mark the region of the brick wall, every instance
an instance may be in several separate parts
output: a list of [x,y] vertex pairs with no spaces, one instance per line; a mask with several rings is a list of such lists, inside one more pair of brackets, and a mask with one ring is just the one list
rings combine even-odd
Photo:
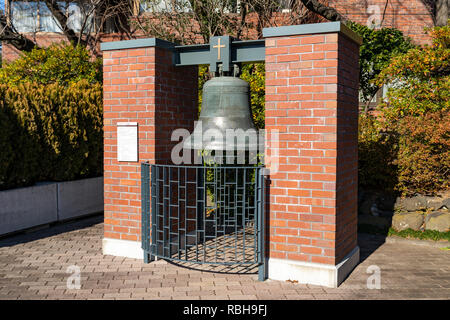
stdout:
[[[335,265],[356,246],[356,237],[357,143],[357,119],[358,103],[357,99],[358,77],[358,45],[339,33],[302,35],[266,38],[266,130],[278,129],[280,133],[279,172],[270,176],[269,208],[270,257],[275,258]],[[270,147],[265,153],[271,153]]]
[[[378,6],[380,10],[382,22],[382,27],[394,27],[413,39],[416,44],[431,44],[430,37],[424,31],[424,27],[431,27],[434,25],[432,16],[427,8],[421,0],[389,0],[387,3],[387,0],[328,0],[330,6],[334,7],[342,14],[351,20],[361,24],[366,25],[369,17],[372,13],[367,12],[368,6]],[[385,8],[384,21],[382,16]]]
[[[28,38],[36,42],[38,46],[47,47],[53,43],[59,43],[63,41],[67,41],[65,36],[61,34],[55,33],[40,33],[33,34],[25,34]],[[22,52],[18,50],[13,46],[5,42],[2,42],[2,62],[9,62],[13,61],[19,57]]]
[[[171,163],[170,154],[172,146],[177,143],[170,141],[172,131],[177,128],[185,128],[192,131],[197,114],[197,67],[172,67],[172,56],[171,51],[157,47],[104,51],[104,196],[105,202],[104,213],[105,217],[104,232],[106,238],[140,241],[140,214],[141,210],[140,193],[140,162],[147,161],[151,163]],[[117,122],[128,122],[138,122],[139,150],[139,162],[117,162]]]
[[359,46],[353,41],[340,34],[338,38],[337,101],[337,117],[336,124],[337,138],[336,181],[336,262],[340,261],[357,246],[357,221],[358,157],[358,113],[359,61]]

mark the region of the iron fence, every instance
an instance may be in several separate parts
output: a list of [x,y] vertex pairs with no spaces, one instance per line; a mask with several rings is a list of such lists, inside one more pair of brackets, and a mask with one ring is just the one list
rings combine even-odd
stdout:
[[181,262],[229,265],[258,265],[259,280],[265,280],[264,235],[264,176],[262,167],[248,166],[190,166],[164,165],[141,163],[142,213],[142,245],[145,262],[149,262],[155,257]]

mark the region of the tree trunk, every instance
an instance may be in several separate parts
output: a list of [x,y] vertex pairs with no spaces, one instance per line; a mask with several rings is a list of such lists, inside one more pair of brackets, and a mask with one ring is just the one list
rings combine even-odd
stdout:
[[450,0],[437,0],[436,3],[436,16],[435,20],[437,26],[443,26],[447,25],[447,22],[449,18],[449,4]]
[[72,29],[67,26],[67,17],[61,10],[58,4],[58,1],[52,0],[45,0],[45,2],[48,8],[51,12],[55,19],[57,20],[61,27],[65,36],[68,38],[69,42],[73,43],[75,45],[79,43],[86,45],[81,39],[82,35],[78,36],[76,34]]
[[7,18],[2,14],[0,14],[0,28],[1,32],[0,36],[0,40],[12,45],[17,49],[21,51],[30,51],[37,46],[33,41],[18,33],[10,26],[12,25],[7,24]]
[[317,0],[301,0],[301,1],[307,9],[325,18],[330,21],[346,21],[347,19],[343,16],[335,9],[331,7],[329,7],[321,3]]

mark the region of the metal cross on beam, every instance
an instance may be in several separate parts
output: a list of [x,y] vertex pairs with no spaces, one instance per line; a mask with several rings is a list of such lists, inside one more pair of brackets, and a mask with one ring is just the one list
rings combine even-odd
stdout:
[[[215,72],[218,64],[221,63],[223,71],[230,71],[232,66],[231,61],[231,46],[232,38],[229,36],[219,36],[211,38],[210,43],[210,72]],[[221,51],[222,47],[225,50]]]
[[217,60],[220,60],[221,58],[221,48],[226,48],[226,45],[221,45],[221,38],[218,38],[218,40],[217,45],[213,46],[213,48],[217,48],[217,52],[218,52],[217,56]]

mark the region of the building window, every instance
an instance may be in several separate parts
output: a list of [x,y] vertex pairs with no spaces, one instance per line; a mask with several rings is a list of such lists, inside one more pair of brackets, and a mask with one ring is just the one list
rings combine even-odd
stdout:
[[[82,5],[78,3],[69,3],[67,9],[68,23],[68,27],[77,32],[81,32],[82,27],[84,33],[94,32],[94,17],[93,19],[94,12],[91,5],[87,3]],[[85,24],[83,27],[83,22]]]
[[146,13],[150,13],[159,12],[157,13],[166,12],[187,12],[191,11],[191,6],[188,0],[183,0],[171,1],[161,0],[140,0],[139,3],[139,14]]
[[50,10],[45,3],[39,2],[38,3],[39,9],[38,13],[39,25],[39,31],[46,32],[62,32],[62,29],[60,25],[57,20],[53,17],[53,15]]
[[[41,32],[55,32],[60,33],[63,31],[60,25],[47,6],[44,1],[12,1],[10,5],[11,11],[10,9],[11,23],[17,31],[22,33]],[[80,32],[85,23],[83,33],[92,32],[94,27],[93,18],[94,11],[92,10],[89,4],[81,5],[77,3],[61,1],[63,2],[57,2],[60,8],[68,18],[67,26],[76,32]]]
[[15,29],[19,32],[37,32],[39,28],[38,21],[38,13],[39,9],[38,2],[15,1],[11,3],[11,22]]
[[[139,13],[154,12],[191,12],[192,8],[190,2],[187,0],[178,0],[174,1],[162,0],[140,0],[139,3]],[[218,9],[221,5],[225,12],[230,13],[240,13],[241,0],[228,0],[226,1],[211,2],[211,5],[215,5]]]

